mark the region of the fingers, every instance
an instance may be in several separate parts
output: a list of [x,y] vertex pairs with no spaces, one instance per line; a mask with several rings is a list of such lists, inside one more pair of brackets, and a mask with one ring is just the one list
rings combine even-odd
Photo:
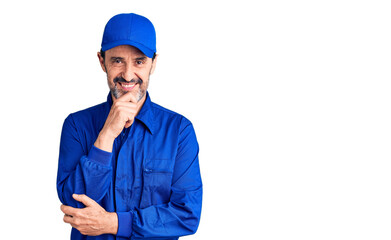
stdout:
[[137,104],[130,102],[124,102],[118,101],[120,102],[116,102],[113,104],[113,108],[118,111],[125,111],[127,112],[136,114],[137,112]]
[[81,202],[87,207],[91,206],[95,206],[97,203],[86,195],[84,194],[73,194],[72,197],[77,201]]
[[73,223],[73,217],[68,215],[64,215],[63,221],[66,223]]
[[125,126],[123,127],[128,128],[132,125],[133,121],[129,120],[128,120],[125,125]]
[[129,102],[116,102],[113,106],[114,110],[113,113],[113,117],[116,118],[122,119],[122,124],[123,122],[122,128],[125,125],[126,128],[125,122],[129,122],[132,123],[134,118],[137,113],[137,108],[136,104]]
[[68,215],[64,215],[63,220],[64,222],[69,224],[74,228],[78,229],[80,232],[81,228],[80,230],[81,224],[84,222],[79,219]]
[[[134,119],[137,114],[138,108],[139,107],[137,103],[131,102],[136,100],[132,93],[128,92],[115,101],[114,101],[104,126],[99,135],[100,136],[107,136],[106,140],[102,137],[97,139],[95,146],[104,150],[105,149],[111,152],[112,150],[112,141],[123,131],[124,127],[126,128],[130,127],[133,123]],[[131,101],[125,101],[129,99]],[[107,143],[105,144],[99,144],[101,143]]]
[[68,206],[64,205],[61,205],[61,210],[64,214],[69,216],[73,216],[77,213],[78,209]]
[[69,224],[74,228],[84,235],[95,236],[100,235],[104,233],[110,233],[112,232],[107,232],[108,228],[103,225],[106,224],[107,226],[107,218],[111,216],[108,212],[92,199],[86,195],[82,194],[73,194],[73,198],[78,201],[83,203],[86,207],[81,209],[68,206],[64,205],[61,206],[61,210],[64,214],[63,221]]
[[117,99],[116,100],[116,101],[129,102],[137,103],[137,99],[136,98],[132,93],[133,92],[127,92],[127,93],[123,95]]

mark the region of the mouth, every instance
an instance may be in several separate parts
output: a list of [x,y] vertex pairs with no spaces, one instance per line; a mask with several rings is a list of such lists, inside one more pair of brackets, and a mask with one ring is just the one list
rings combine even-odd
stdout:
[[123,90],[128,91],[130,91],[135,88],[135,86],[139,83],[132,83],[118,82]]

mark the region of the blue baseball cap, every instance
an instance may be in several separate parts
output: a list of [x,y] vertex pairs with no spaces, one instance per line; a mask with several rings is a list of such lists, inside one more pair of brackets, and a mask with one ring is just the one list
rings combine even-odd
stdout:
[[105,27],[101,46],[103,51],[105,51],[120,45],[130,45],[136,47],[148,57],[151,59],[156,51],[156,36],[155,29],[151,21],[143,16],[132,13],[128,13],[126,14],[120,14],[116,15],[109,20]]

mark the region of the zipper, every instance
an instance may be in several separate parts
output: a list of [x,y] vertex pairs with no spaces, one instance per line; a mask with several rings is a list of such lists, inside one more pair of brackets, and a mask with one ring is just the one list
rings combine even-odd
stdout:
[[113,146],[113,153],[115,149],[115,151],[116,155],[114,160],[113,173],[113,189],[114,187],[113,193],[113,197],[114,207],[115,211],[117,211],[116,192],[116,186],[117,174],[118,168],[117,170],[118,165],[118,161],[119,153],[122,147],[124,142],[124,138],[126,135],[126,130],[128,130],[124,128],[120,134],[119,138],[117,139],[115,139]]

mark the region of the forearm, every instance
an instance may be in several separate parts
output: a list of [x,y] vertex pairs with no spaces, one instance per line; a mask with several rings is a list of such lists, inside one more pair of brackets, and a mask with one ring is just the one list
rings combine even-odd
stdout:
[[[201,212],[202,192],[202,187],[201,187],[193,191],[173,193],[171,202],[165,204],[155,205],[142,209],[137,208],[128,213],[118,213],[118,231],[117,236],[128,238],[131,236],[138,237],[152,238],[157,237],[176,237],[194,234],[197,230],[199,224]],[[121,215],[126,217],[121,218]]]
[[[152,193],[148,191],[144,191],[141,200],[142,205],[127,214],[124,213],[117,213],[125,216],[122,220],[119,216],[119,229],[118,233],[122,237],[131,237],[129,236],[150,238],[159,237],[175,237],[193,234],[196,232],[200,219],[202,204],[202,182],[199,169],[198,156],[193,160],[184,165],[178,164],[177,172],[174,176],[170,192],[169,199],[165,200],[164,193],[159,192],[164,195],[159,195],[158,191]],[[156,194],[154,198],[163,200],[161,204],[152,205],[150,194]],[[128,226],[128,235],[122,235],[126,226]],[[123,221],[130,218],[132,220]]]
[[94,144],[95,147],[104,151],[108,152],[112,152],[112,149],[114,141],[116,137],[113,135],[103,130],[99,133],[99,134]]

